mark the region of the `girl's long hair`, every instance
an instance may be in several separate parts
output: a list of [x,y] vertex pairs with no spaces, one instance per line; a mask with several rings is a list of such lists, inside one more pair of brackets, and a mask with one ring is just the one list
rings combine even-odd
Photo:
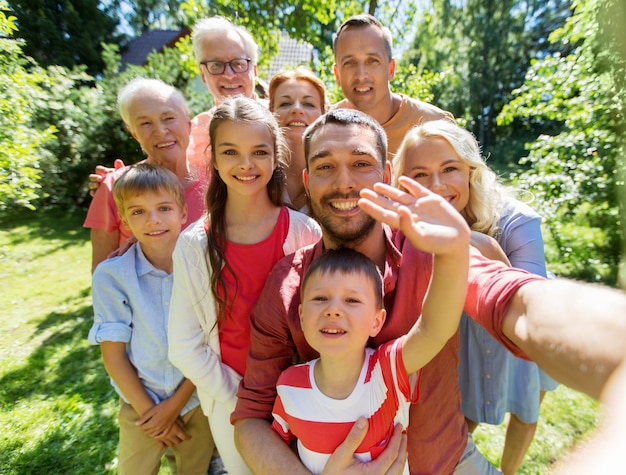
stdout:
[[[267,128],[273,139],[275,167],[272,175],[267,185],[267,191],[270,201],[275,205],[280,207],[283,203],[283,194],[285,190],[287,146],[276,120],[270,111],[257,101],[243,97],[237,97],[226,100],[215,109],[209,127],[209,131],[212,155],[211,166],[211,177],[205,198],[209,228],[207,235],[208,242],[206,252],[210,275],[211,291],[217,304],[217,322],[221,321],[227,313],[226,304],[228,300],[227,290],[222,273],[225,269],[232,273],[232,269],[225,259],[225,253],[227,245],[227,232],[225,211],[228,194],[228,188],[215,167],[217,135],[220,125],[226,122],[246,124],[264,124]],[[218,291],[221,286],[222,296]]]

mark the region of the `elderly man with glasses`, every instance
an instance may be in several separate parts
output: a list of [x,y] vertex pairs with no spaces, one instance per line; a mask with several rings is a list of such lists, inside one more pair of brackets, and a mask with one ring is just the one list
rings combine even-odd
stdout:
[[[249,32],[243,27],[234,24],[224,17],[216,16],[199,20],[193,27],[192,39],[194,54],[199,66],[202,80],[214,98],[215,105],[219,105],[226,97],[241,95],[255,99],[259,99],[255,91],[255,85],[257,74],[258,47]],[[191,161],[201,160],[206,161],[210,160],[208,127],[212,114],[212,110],[198,114],[192,121],[192,128],[189,148]]]

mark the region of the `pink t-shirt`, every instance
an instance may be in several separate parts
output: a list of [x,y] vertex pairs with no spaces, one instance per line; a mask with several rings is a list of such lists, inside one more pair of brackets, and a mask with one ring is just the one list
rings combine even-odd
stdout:
[[[121,220],[113,196],[113,187],[116,180],[125,172],[128,167],[124,167],[107,174],[95,194],[91,203],[83,226],[87,228],[103,229],[107,232],[113,232],[119,229],[120,235],[119,244],[124,243],[132,234]],[[204,195],[207,184],[205,168],[199,167],[195,171],[198,175],[198,179],[192,186],[185,190],[185,198],[188,210],[188,218],[183,228],[202,217],[205,211]]]

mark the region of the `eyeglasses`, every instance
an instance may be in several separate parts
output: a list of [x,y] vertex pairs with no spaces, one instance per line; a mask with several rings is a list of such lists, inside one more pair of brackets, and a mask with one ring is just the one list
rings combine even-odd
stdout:
[[227,63],[234,73],[246,73],[249,69],[249,64],[252,60],[249,58],[238,58],[230,61],[218,61],[210,60],[201,62],[198,64],[204,65],[207,70],[209,74],[216,75],[224,74]]

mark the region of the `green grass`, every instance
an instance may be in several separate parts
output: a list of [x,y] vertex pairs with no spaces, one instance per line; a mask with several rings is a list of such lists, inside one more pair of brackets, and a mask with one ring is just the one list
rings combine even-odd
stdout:
[[92,321],[90,290],[90,248],[87,231],[82,228],[82,216],[70,216],[60,213],[39,215],[29,212],[2,224],[0,231],[0,274],[3,284],[0,304],[0,424],[4,429],[0,434],[0,474],[68,474],[107,473],[106,466],[114,460],[117,435],[115,419],[117,404],[100,361],[98,348],[90,347],[85,339]]
[[[0,278],[2,282],[0,297],[0,428],[0,475],[52,474],[113,474],[117,439],[117,400],[101,363],[99,349],[88,345],[85,339],[92,322],[90,291],[90,247],[87,231],[82,228],[83,214],[68,215],[58,212],[42,214],[28,212],[0,223]],[[562,386],[545,398],[537,435],[520,473],[527,474],[546,473],[557,458],[597,424],[598,408],[594,401]],[[480,426],[476,433],[478,447],[494,464],[498,464],[505,427]],[[166,467],[160,473],[170,473]]]
[[[599,406],[596,401],[566,387],[561,385],[554,391],[547,393],[541,406],[540,417],[535,437],[518,472],[520,474],[535,475],[548,473],[558,459],[563,457],[575,443],[582,440],[593,431],[599,421]],[[493,465],[499,466],[500,458],[504,441],[506,423],[496,426],[481,424],[474,434],[474,439],[479,449]]]

